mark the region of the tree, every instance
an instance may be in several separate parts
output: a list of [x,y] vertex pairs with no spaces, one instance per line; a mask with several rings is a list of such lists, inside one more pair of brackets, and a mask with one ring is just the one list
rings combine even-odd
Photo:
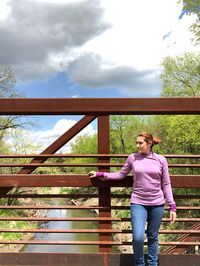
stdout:
[[198,115],[164,115],[160,116],[151,116],[148,121],[149,127],[153,130],[155,135],[161,138],[161,142],[159,146],[159,152],[165,154],[198,154],[200,147],[200,141],[198,137],[200,133],[200,124]]
[[194,34],[195,36],[195,40],[198,45],[200,42],[200,2],[197,0],[196,1],[192,0],[181,0],[178,2],[182,3],[183,6],[182,11],[189,15],[194,14],[198,15],[197,16],[196,22],[191,26],[191,30]]
[[146,128],[145,124],[142,118],[143,117],[138,116],[124,115],[112,115],[110,121],[111,128],[110,135],[110,143],[111,153],[130,153],[134,152],[135,142],[135,138],[140,132],[145,130]]
[[15,87],[16,81],[14,73],[11,67],[7,65],[0,65],[0,96],[1,98],[10,97],[15,97],[19,96],[19,94],[16,89]]
[[163,96],[180,96],[178,97],[185,96],[200,96],[200,53],[194,53],[188,52],[174,58],[170,56],[166,57],[162,62],[163,71],[160,77],[163,84],[163,90],[161,94]]
[[[0,98],[20,97],[20,94],[16,89],[15,87],[16,81],[14,73],[11,67],[7,65],[0,65]],[[16,128],[20,126],[20,124],[18,120],[19,116],[6,116],[0,118],[0,141],[1,141],[4,135],[6,129],[7,130],[9,128]]]

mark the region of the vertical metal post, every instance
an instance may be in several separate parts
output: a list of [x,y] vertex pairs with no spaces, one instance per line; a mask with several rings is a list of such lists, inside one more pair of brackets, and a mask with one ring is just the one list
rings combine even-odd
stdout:
[[[106,116],[99,116],[98,119],[98,153],[101,154],[109,154],[110,152],[110,138],[109,117],[108,115]],[[100,186],[99,187],[99,206],[103,207],[107,207],[107,209],[100,210],[99,212],[99,216],[102,217],[111,218],[111,198],[110,187]],[[102,229],[111,229],[112,227],[111,221],[100,221],[99,224],[99,228]],[[100,241],[111,241],[112,237],[111,233],[100,233],[99,238]],[[112,245],[100,245],[99,252],[103,252],[110,253],[112,252]],[[109,163],[110,159],[101,157],[103,158],[99,158],[99,163]],[[109,167],[102,167],[97,170],[101,171],[109,171]],[[103,181],[101,182],[105,182],[107,181]]]

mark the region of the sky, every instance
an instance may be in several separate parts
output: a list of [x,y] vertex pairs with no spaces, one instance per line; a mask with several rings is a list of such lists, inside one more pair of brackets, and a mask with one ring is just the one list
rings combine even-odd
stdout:
[[[182,12],[182,6],[176,0],[41,0],[0,0],[0,63],[10,65],[15,73],[17,81],[16,89],[28,98],[44,98],[125,97],[159,97],[161,90],[161,83],[159,79],[162,59],[168,55],[175,56],[190,51],[195,51],[199,49],[191,41],[192,35],[188,28],[196,19],[195,15],[188,16]],[[77,121],[80,117],[41,117],[38,121],[40,129],[35,129],[35,136],[42,135],[44,140],[51,130],[52,138]],[[91,124],[87,134],[93,134],[95,128]]]

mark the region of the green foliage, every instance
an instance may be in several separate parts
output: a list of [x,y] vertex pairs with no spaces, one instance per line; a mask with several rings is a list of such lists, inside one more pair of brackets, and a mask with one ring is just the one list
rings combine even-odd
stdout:
[[200,2],[197,0],[181,0],[180,3],[181,1],[183,5],[183,9],[188,11],[190,13],[194,13],[198,15],[200,14]]
[[155,135],[161,138],[161,142],[159,146],[159,152],[166,154],[198,154],[200,147],[200,141],[198,137],[200,130],[200,124],[198,115],[164,115],[160,116],[150,116],[148,121],[149,125],[152,129]]
[[111,126],[110,135],[110,139],[111,147],[110,145],[111,153],[131,153],[133,152],[133,148],[135,145],[135,138],[140,132],[145,130],[145,123],[142,117],[137,116],[123,115],[124,116],[116,115],[112,115],[110,119],[110,128]]
[[95,134],[93,135],[87,135],[79,136],[76,141],[76,142],[71,144],[71,152],[75,154],[88,154],[92,153],[96,154],[97,152],[97,135]]
[[64,187],[60,188],[60,193],[63,194],[79,194],[79,193],[84,195],[85,194],[91,193],[92,194],[96,194],[97,192],[97,188],[95,187]]
[[199,0],[180,0],[179,3],[182,3],[183,7],[182,10],[186,10],[187,11],[186,15],[196,14],[197,18],[196,17],[196,21],[191,27],[191,31],[194,33],[196,45],[200,43],[200,4]]
[[[36,224],[35,222],[19,221],[0,221],[0,228],[3,229],[31,229],[36,228]],[[15,217],[20,217],[27,216],[27,215],[26,211],[20,210],[10,210],[0,209],[0,216],[2,217],[6,217],[10,216]],[[17,233],[3,232],[5,233],[0,233],[0,238],[6,240],[16,240],[23,239],[24,237],[24,233]],[[1,198],[0,203],[2,205],[6,204],[6,200]],[[15,204],[20,204],[17,198]]]
[[[86,135],[78,137],[76,141],[76,142],[71,145],[71,153],[74,154],[96,154],[98,153],[97,148],[97,135],[95,134],[91,136]],[[94,170],[94,167],[70,167],[72,168],[67,168],[68,173],[72,173],[83,174],[87,173],[92,170]],[[78,158],[72,159],[74,158],[70,158],[66,161],[69,163],[78,163],[76,164],[83,163],[96,163],[98,159],[94,158]]]
[[16,81],[14,73],[12,69],[9,65],[0,65],[0,96],[1,98],[8,97],[19,97],[20,95],[17,91],[15,87]]
[[164,59],[161,64],[163,68],[163,71],[160,77],[163,84],[163,90],[161,95],[169,97],[172,96],[180,96],[178,97],[187,96],[200,96],[200,53],[185,53],[185,54],[178,56],[174,58],[169,56]]

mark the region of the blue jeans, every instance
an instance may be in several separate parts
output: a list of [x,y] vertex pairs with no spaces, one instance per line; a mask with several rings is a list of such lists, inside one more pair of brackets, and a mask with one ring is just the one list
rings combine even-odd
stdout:
[[131,204],[131,215],[132,229],[133,249],[134,253],[135,265],[140,266],[145,266],[144,255],[144,242],[146,222],[147,222],[147,226],[146,230],[148,245],[148,265],[154,266],[158,266],[158,233],[161,222],[164,212],[164,205],[154,206],[147,206],[136,204]]

